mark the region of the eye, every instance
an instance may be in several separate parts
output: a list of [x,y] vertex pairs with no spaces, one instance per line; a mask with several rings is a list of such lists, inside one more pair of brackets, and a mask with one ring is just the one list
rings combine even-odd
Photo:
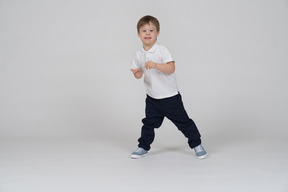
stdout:
[[150,30],[150,32],[153,32],[155,30]]
[[143,30],[141,31],[145,33],[146,31],[147,30]]

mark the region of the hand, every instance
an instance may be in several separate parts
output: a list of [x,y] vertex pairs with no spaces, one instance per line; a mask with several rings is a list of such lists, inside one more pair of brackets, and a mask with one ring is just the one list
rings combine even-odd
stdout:
[[134,75],[142,70],[139,68],[135,69],[129,69],[132,71]]
[[148,69],[156,68],[156,63],[152,62],[153,61],[148,61],[147,63],[146,61],[145,68]]
[[140,78],[142,77],[143,73],[141,69],[139,68],[135,69],[130,69],[133,73],[135,77],[139,79]]

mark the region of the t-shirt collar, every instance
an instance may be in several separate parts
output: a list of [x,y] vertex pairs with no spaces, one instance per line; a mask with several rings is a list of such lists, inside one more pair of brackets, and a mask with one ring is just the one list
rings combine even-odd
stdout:
[[157,42],[155,42],[155,43],[147,52],[142,46],[142,51],[145,53],[152,53],[156,50],[157,46]]

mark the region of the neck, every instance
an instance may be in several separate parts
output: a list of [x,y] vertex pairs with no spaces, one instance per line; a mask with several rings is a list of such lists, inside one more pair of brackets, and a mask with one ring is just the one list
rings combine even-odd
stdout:
[[151,46],[143,45],[143,47],[145,51],[149,51],[153,46],[154,45]]
[[155,45],[156,41],[152,44],[151,45],[147,45],[143,44],[143,47],[145,51],[148,51]]

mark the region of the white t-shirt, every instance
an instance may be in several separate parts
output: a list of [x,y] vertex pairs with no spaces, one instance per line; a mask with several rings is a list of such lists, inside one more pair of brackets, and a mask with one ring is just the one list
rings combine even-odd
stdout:
[[161,99],[170,97],[174,96],[178,94],[178,90],[176,80],[175,73],[170,74],[166,74],[156,69],[145,69],[145,63],[150,60],[153,62],[161,64],[165,64],[168,62],[174,61],[169,51],[165,46],[155,43],[151,49],[146,52],[143,47],[141,50],[136,51],[136,54],[132,60],[130,68],[135,69],[140,68],[144,73],[144,84],[147,90],[146,93],[151,97],[157,99]]

